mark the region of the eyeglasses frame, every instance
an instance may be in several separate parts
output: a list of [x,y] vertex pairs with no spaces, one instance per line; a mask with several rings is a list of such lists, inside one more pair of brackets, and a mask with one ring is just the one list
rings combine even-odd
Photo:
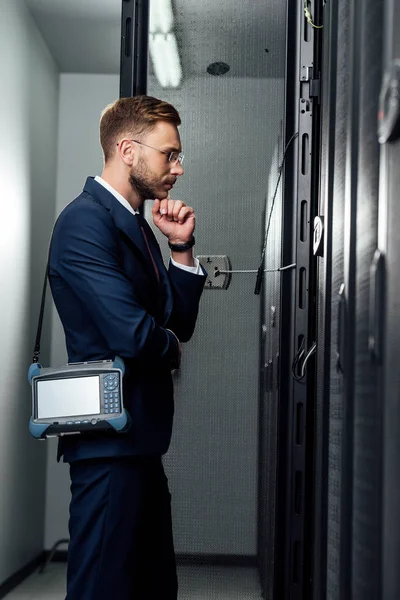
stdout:
[[[159,149],[139,141],[134,139],[130,139],[130,141],[157,151],[166,155],[167,157],[168,162],[172,162],[176,164],[178,163],[182,165],[184,158],[184,154],[181,152],[173,151],[169,152],[164,150]],[[177,154],[178,154],[177,158],[176,159],[172,158]]]

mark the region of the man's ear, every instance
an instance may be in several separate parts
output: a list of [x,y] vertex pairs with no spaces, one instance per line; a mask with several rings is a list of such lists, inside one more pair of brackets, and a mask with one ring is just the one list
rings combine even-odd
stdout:
[[138,158],[138,154],[136,150],[135,145],[132,140],[127,139],[123,139],[117,146],[117,152],[122,160],[126,165],[130,167],[134,166],[137,162]]

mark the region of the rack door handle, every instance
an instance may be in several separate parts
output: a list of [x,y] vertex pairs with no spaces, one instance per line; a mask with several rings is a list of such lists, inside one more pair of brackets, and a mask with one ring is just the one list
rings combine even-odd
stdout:
[[374,255],[370,270],[370,295],[369,318],[369,326],[368,347],[371,359],[374,363],[380,363],[382,356],[383,329],[384,313],[385,281],[385,258],[383,253],[378,248]]

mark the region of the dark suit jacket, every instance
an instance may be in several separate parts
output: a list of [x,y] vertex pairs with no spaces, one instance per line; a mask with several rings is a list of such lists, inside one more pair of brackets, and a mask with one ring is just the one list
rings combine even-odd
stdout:
[[160,275],[159,283],[137,218],[118,202],[116,198],[92,178],[88,178],[82,193],[63,210],[56,224],[51,243],[49,277],[53,298],[65,332],[69,362],[109,359],[119,355],[124,359],[126,370],[123,382],[124,404],[130,414],[132,423],[128,433],[94,433],[69,436],[62,439],[59,452],[67,462],[85,458],[127,455],[162,455],[167,451],[171,436],[173,413],[173,390],[171,366],[178,356],[178,345],[174,335],[165,329],[171,329],[183,343],[188,341],[193,333],[205,277],[187,272],[171,264],[167,273],[156,239],[148,226],[145,231]]

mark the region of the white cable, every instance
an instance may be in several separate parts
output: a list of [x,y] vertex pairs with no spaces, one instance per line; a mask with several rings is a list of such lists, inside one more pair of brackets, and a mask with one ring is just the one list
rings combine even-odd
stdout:
[[[258,272],[257,268],[256,270],[216,270],[215,272],[215,276],[217,276],[220,274],[242,273],[256,273]],[[288,270],[296,267],[296,263],[293,263],[293,264],[283,267],[277,269],[267,270],[262,271],[264,272],[278,272]]]

